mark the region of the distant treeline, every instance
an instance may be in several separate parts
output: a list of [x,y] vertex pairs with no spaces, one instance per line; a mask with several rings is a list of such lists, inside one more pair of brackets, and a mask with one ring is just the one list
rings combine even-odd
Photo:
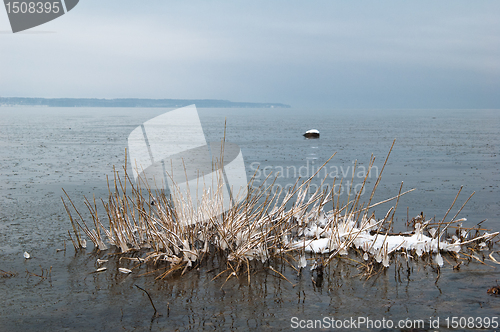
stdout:
[[12,97],[0,97],[0,106],[36,106],[59,107],[163,107],[167,108],[176,107],[182,107],[194,104],[198,107],[229,108],[290,108],[289,105],[278,103],[262,103],[240,102],[233,102],[226,100],[200,99],[140,99],[134,98],[112,99],[80,98],[34,98]]

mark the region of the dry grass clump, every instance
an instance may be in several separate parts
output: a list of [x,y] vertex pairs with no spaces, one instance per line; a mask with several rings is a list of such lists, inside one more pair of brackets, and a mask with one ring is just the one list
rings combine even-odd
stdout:
[[[125,169],[125,179],[120,178],[115,170],[113,185],[109,186],[109,200],[102,202],[105,212],[105,220],[99,215],[95,198],[91,201],[85,199],[92,223],[86,222],[68,196],[69,204],[63,201],[73,227],[72,241],[75,249],[87,247],[82,232],[94,245],[96,250],[103,251],[114,245],[123,254],[139,252],[141,257],[121,257],[142,264],[151,264],[160,267],[157,278],[162,279],[176,271],[183,273],[204,260],[217,256],[223,270],[218,276],[227,275],[226,281],[234,276],[244,276],[250,279],[252,261],[268,262],[277,260],[299,271],[307,266],[306,251],[321,256],[321,264],[315,263],[311,269],[318,271],[335,259],[342,258],[354,260],[347,255],[349,251],[363,258],[354,261],[363,269],[361,275],[368,277],[389,266],[390,262],[402,257],[407,261],[427,255],[438,268],[444,264],[441,252],[449,252],[454,261],[477,259],[483,263],[485,259],[477,256],[485,246],[491,249],[491,241],[498,233],[486,233],[480,228],[463,228],[460,223],[465,219],[457,219],[458,212],[450,221],[445,221],[458,196],[441,221],[425,220],[423,214],[408,222],[409,232],[395,234],[391,233],[395,212],[401,196],[411,191],[401,192],[389,199],[372,204],[372,200],[386,163],[387,158],[366,204],[361,202],[362,189],[352,195],[352,182],[348,192],[347,203],[339,203],[339,192],[317,190],[311,193],[311,182],[314,176],[302,182],[297,181],[289,191],[272,192],[273,184],[253,189],[251,180],[246,197],[232,200],[228,210],[223,210],[223,175],[221,170],[214,190],[205,190],[199,201],[193,203],[193,198],[174,187],[168,196],[163,190],[157,190],[140,177],[136,183],[132,182]],[[372,210],[376,205],[395,200],[395,206],[390,209],[383,219],[376,220]],[[375,159],[372,155],[361,189],[365,187],[370,170]],[[465,245],[469,246],[469,253],[460,252]],[[456,230],[451,236],[449,230]],[[276,273],[281,273],[270,267]]]
[[5,278],[11,278],[17,276],[17,272],[9,271],[0,270],[0,277]]

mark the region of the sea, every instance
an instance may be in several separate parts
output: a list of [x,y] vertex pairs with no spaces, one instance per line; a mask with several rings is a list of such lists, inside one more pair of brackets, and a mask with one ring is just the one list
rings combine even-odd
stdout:
[[[154,268],[148,267],[128,275],[118,273],[119,257],[114,249],[97,253],[90,243],[86,250],[75,251],[68,234],[71,224],[61,199],[67,195],[81,211],[85,211],[84,197],[99,202],[108,198],[108,183],[116,172],[124,174],[129,133],[146,121],[171,110],[159,108],[86,108],[0,107],[0,331],[203,331],[363,330],[372,331],[437,331],[500,330],[500,297],[488,294],[486,290],[498,285],[500,266],[491,260],[473,259],[454,269],[455,264],[449,256],[440,270],[417,260],[403,269],[393,265],[372,278],[364,278],[354,262],[339,260],[325,268],[324,281],[318,285],[316,273],[307,268],[300,273],[290,268],[282,268],[283,279],[264,264],[256,269],[249,285],[247,278],[216,278],[226,267],[214,262],[162,280],[155,280]],[[248,180],[255,186],[266,185],[272,190],[285,189],[317,173],[311,187],[329,190],[336,184],[336,199],[345,203],[350,193],[360,193],[361,201],[368,201],[377,179],[381,175],[372,203],[396,196],[398,192],[415,189],[399,198],[393,227],[395,232],[406,230],[406,221],[422,213],[429,219],[442,220],[449,221],[459,210],[465,226],[500,231],[500,110],[434,109],[349,110],[306,108],[199,108],[198,112],[207,142],[228,141],[240,147]],[[373,208],[376,218],[382,218],[397,202],[393,200]],[[108,270],[96,274],[97,259],[108,259]],[[311,129],[320,130],[320,139],[305,139],[302,134]],[[375,160],[369,174],[368,167],[372,156]],[[30,260],[23,257],[24,251],[30,254]],[[153,303],[159,315],[154,316]]]

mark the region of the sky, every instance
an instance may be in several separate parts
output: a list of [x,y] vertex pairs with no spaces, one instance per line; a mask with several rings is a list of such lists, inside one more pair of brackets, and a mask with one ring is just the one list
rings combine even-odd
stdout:
[[299,107],[322,107],[340,109],[487,108],[500,109],[500,0],[466,1],[457,0],[425,1],[245,0],[192,0],[186,1],[146,0],[81,0],[71,12],[45,24],[17,34],[11,32],[6,10],[0,7],[0,97],[29,97],[220,99],[244,102],[277,102]]

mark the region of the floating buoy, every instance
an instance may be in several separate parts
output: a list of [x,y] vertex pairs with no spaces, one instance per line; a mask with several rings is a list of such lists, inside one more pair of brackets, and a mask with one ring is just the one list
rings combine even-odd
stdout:
[[31,257],[29,253],[25,251],[23,255],[25,259],[30,259]]
[[307,131],[303,135],[304,137],[309,138],[319,138],[320,136],[320,134],[318,130],[316,129],[312,129]]

